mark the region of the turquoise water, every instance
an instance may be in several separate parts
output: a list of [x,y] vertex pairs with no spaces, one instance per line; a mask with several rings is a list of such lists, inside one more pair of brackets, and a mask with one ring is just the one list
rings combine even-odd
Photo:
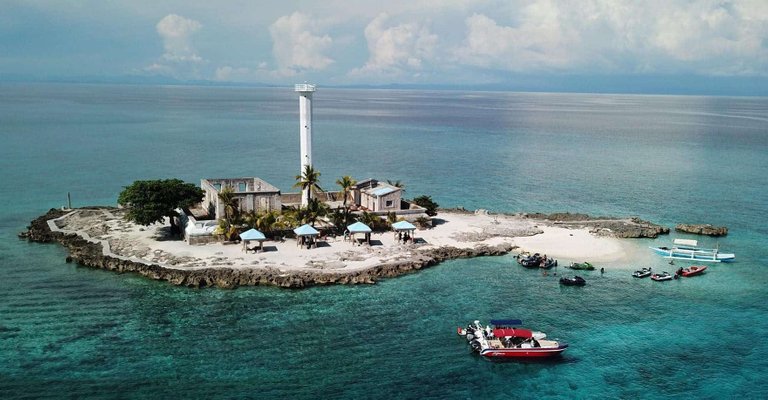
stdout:
[[[763,220],[768,208],[768,98],[748,98],[359,90],[320,89],[315,96],[315,162],[328,189],[341,174],[404,181],[408,197],[429,194],[441,205],[507,211],[567,211],[606,215],[636,215],[659,223],[706,222],[731,228],[727,238],[701,240],[737,253],[738,263],[712,266],[705,276],[664,283],[633,279],[624,271],[632,265],[606,265],[606,275],[587,273],[587,288],[560,288],[555,278],[514,267],[509,256],[455,261],[375,285],[284,290],[262,287],[227,290],[179,288],[127,274],[122,275],[65,264],[61,247],[27,243],[14,237],[32,219],[49,208],[63,206],[70,191],[75,205],[113,204],[120,189],[138,178],[178,177],[196,183],[202,177],[259,176],[288,192],[298,169],[297,98],[290,89],[271,89],[0,84],[0,168],[3,179],[0,218],[0,398],[123,397],[436,398],[762,398],[768,395],[766,338],[768,231]],[[517,318],[571,344],[561,361],[552,363],[495,363],[476,358],[455,334],[455,326],[496,317]],[[659,270],[668,266],[651,255],[641,260]],[[639,248],[671,239],[633,241]]]

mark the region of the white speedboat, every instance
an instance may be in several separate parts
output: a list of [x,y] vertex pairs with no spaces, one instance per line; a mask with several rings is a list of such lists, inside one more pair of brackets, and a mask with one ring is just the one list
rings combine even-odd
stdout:
[[543,358],[548,358],[560,355],[569,345],[558,341],[546,339],[546,334],[521,328],[514,328],[513,326],[522,324],[520,320],[504,320],[490,320],[492,326],[482,326],[479,321],[475,321],[464,328],[459,327],[456,332],[461,336],[465,337],[473,351],[487,358],[516,358],[520,359]]

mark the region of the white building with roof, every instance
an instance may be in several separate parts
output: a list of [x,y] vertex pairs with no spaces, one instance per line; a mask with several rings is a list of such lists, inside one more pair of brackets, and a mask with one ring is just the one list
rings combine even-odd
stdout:
[[353,186],[351,192],[354,202],[365,210],[376,212],[384,212],[397,211],[401,209],[402,189],[393,185],[380,182],[374,179],[366,179]]

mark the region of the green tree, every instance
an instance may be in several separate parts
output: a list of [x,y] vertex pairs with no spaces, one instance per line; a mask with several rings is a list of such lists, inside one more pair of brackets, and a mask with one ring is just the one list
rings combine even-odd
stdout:
[[428,228],[431,224],[431,220],[428,218],[423,216],[419,216],[415,221],[416,225],[423,229]]
[[316,191],[323,192],[323,189],[319,185],[319,180],[321,173],[313,168],[311,165],[306,165],[301,175],[296,175],[295,178],[297,182],[292,186],[295,187],[300,188],[303,190],[307,190],[307,201],[311,200],[311,192]]
[[323,202],[318,199],[310,199],[309,203],[305,209],[306,214],[305,215],[304,222],[314,225],[318,219],[324,217],[331,212],[327,204]]
[[126,219],[145,226],[155,223],[163,222],[165,217],[169,218],[172,232],[177,234],[180,230],[173,220],[179,215],[175,209],[189,207],[203,200],[204,191],[193,184],[186,183],[178,179],[168,179],[166,180],[144,180],[136,181],[129,186],[124,187],[118,198],[118,203],[127,208]]
[[423,195],[413,199],[412,202],[420,206],[425,208],[427,215],[432,216],[438,215],[436,211],[439,205],[432,200],[430,196]]
[[388,180],[387,181],[388,184],[401,189],[402,192],[405,192],[405,184],[398,180],[394,181]]
[[227,186],[219,192],[218,196],[219,200],[224,207],[224,217],[229,223],[237,225],[240,221],[240,212],[238,200],[235,195],[234,191],[231,187]]
[[397,214],[394,212],[389,212],[387,215],[387,222],[389,226],[390,227],[392,227],[390,226],[398,221],[398,219]]
[[358,216],[358,221],[363,223],[369,226],[373,230],[377,230],[381,229],[383,224],[383,220],[378,216],[372,213],[364,212]]
[[253,222],[250,226],[264,233],[266,236],[271,237],[273,230],[278,229],[279,213],[274,210],[265,210],[257,213],[253,213],[257,216],[252,222]]
[[340,186],[342,190],[341,190],[343,198],[343,206],[346,210],[347,199],[350,192],[352,188],[357,182],[352,177],[348,176],[344,176],[335,182]]

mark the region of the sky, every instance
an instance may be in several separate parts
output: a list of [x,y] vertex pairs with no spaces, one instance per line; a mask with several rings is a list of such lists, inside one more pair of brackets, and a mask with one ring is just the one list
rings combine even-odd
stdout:
[[431,85],[559,91],[680,91],[768,95],[768,0],[648,0],[644,1],[594,0],[442,0],[329,0],[315,1],[217,0],[0,0],[0,79],[95,79],[166,79],[184,82],[201,81],[225,84],[237,83],[283,85],[307,81],[323,86],[368,85]]

